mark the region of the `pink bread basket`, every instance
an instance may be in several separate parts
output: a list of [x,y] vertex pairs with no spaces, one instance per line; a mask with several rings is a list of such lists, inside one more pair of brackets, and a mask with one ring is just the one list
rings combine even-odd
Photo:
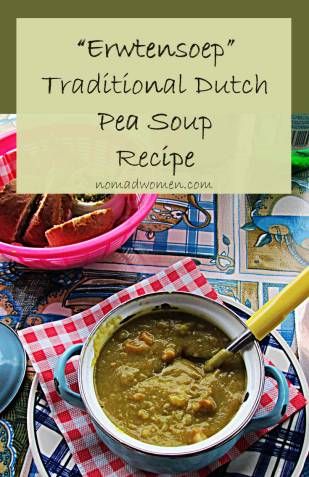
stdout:
[[[124,244],[129,237],[135,232],[138,226],[150,211],[156,199],[157,194],[134,194],[134,199],[136,210],[129,218],[109,232],[95,238],[75,244],[58,247],[42,248],[8,244],[0,241],[0,254],[2,254],[8,259],[32,268],[54,270],[78,267],[94,261],[112,253]],[[0,135],[0,186],[6,183],[16,176],[15,158],[16,154],[16,132],[4,135]]]

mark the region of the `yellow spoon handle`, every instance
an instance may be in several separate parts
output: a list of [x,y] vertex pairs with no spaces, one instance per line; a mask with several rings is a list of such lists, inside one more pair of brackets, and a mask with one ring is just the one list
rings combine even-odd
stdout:
[[248,319],[246,323],[249,328],[257,340],[261,340],[281,323],[285,317],[309,296],[309,265],[294,279],[280,291],[277,295],[265,304]]

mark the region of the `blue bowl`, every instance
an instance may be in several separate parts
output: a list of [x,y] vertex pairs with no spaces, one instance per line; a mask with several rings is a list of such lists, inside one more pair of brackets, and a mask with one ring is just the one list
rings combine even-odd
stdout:
[[4,323],[0,322],[0,415],[15,397],[23,381],[26,370],[26,355],[21,343],[16,333]]

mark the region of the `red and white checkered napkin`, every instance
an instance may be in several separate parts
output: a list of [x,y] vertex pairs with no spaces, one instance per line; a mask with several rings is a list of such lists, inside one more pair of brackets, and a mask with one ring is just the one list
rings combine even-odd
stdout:
[[16,151],[12,151],[5,154],[1,156],[0,154],[0,187],[4,186],[4,185],[10,181],[15,178],[16,172]]
[[[58,357],[67,348],[73,344],[83,342],[87,337],[94,326],[105,314],[118,305],[134,297],[161,290],[172,291],[193,292],[220,301],[217,294],[211,287],[204,276],[198,269],[193,261],[189,258],[175,264],[154,276],[128,288],[114,295],[88,310],[64,320],[28,328],[20,332],[20,337],[37,373],[42,387],[52,411],[53,416],[62,433],[66,439],[75,460],[82,474],[91,477],[113,476],[122,477],[141,477],[147,474],[132,468],[119,458],[111,453],[97,437],[93,426],[87,414],[69,405],[58,396],[53,383],[53,373]],[[267,429],[256,433],[252,433],[241,439],[233,449],[216,463],[209,467],[189,476],[205,476],[211,471],[236,457],[250,445],[269,430]],[[261,400],[259,412],[272,408],[277,392],[273,380],[269,378],[266,382],[264,393]],[[290,383],[290,401],[285,418],[289,416],[305,405],[305,397]],[[76,376],[76,361],[71,361],[68,366],[68,380],[73,389],[77,387]]]

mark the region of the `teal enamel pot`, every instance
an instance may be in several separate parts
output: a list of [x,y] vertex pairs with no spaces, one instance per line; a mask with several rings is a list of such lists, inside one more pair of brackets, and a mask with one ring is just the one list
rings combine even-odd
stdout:
[[[125,321],[153,308],[169,306],[183,310],[206,320],[217,326],[232,340],[246,330],[246,325],[237,315],[224,306],[200,296],[186,293],[164,293],[151,294],[136,298],[119,306],[103,318],[93,330],[84,345],[77,344],[66,350],[58,361],[55,372],[55,385],[62,398],[72,405],[87,411],[100,438],[110,450],[136,468],[155,473],[177,473],[188,472],[200,469],[214,462],[231,449],[243,434],[277,424],[284,414],[288,401],[288,385],[282,372],[271,366],[264,366],[263,357],[258,343],[254,341],[245,348],[242,353],[247,375],[247,387],[244,400],[238,411],[227,425],[217,433],[206,439],[195,444],[170,447],[152,445],[138,440],[126,434],[113,424],[100,406],[96,397],[94,382],[94,362],[100,350],[111,336]],[[271,376],[278,383],[278,397],[273,409],[263,416],[255,417],[264,387],[265,375]],[[67,384],[64,371],[67,362],[73,355],[80,355],[78,377],[80,394],[72,391]]]

